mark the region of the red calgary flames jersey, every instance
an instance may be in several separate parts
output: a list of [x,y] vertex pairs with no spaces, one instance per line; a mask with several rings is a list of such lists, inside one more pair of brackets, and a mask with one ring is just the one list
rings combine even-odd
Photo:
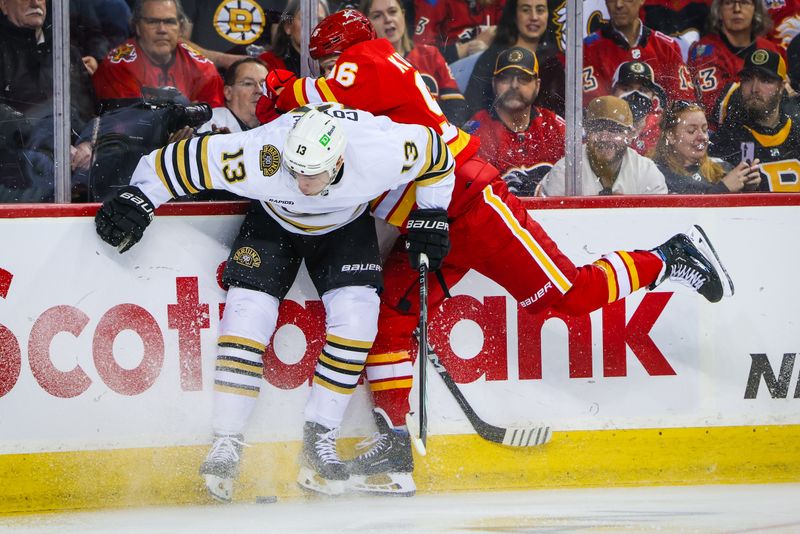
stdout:
[[[407,60],[398,54],[386,39],[377,39],[359,43],[345,50],[339,57],[328,78],[300,78],[281,92],[276,104],[277,110],[286,111],[313,102],[338,102],[379,115],[387,116],[396,122],[422,125],[434,128],[448,145],[459,166],[477,152],[478,141],[453,125],[446,119],[436,101],[429,92],[421,75]],[[413,185],[405,190],[395,190],[378,199],[373,205],[375,215],[385,219],[392,224],[401,225],[414,205]]]
[[624,38],[609,24],[607,24],[584,40],[583,72],[584,102],[588,104],[594,98],[610,94],[614,75],[618,66],[627,61],[640,61],[648,63],[652,67],[655,77],[655,82],[663,88],[669,100],[681,100],[696,101],[696,96],[690,73],[682,58],[679,46],[673,38],[643,26],[637,46],[631,47]]
[[536,186],[549,171],[553,164],[564,156],[565,146],[565,121],[549,109],[533,107],[529,127],[524,132],[513,132],[503,124],[501,120],[486,110],[480,110],[472,119],[474,134],[481,139],[479,155],[497,167],[512,192],[520,196],[533,196]]
[[743,68],[744,58],[757,48],[766,48],[785,55],[775,44],[762,37],[757,38],[754,43],[736,53],[727,44],[718,34],[707,34],[690,48],[688,65],[708,116],[711,127],[716,127],[716,115],[713,113],[723,92],[730,84],[739,80],[739,71]]
[[155,65],[138,46],[135,40],[130,40],[109,52],[92,78],[96,95],[98,100],[137,98],[142,96],[141,87],[175,87],[192,102],[206,102],[212,107],[224,107],[223,82],[212,62],[184,43],[179,43],[176,49],[174,61],[166,65]]
[[496,0],[486,4],[478,0],[414,0],[416,23],[414,39],[415,43],[444,47],[446,45],[471,40],[476,36],[480,26],[488,26],[497,25],[506,0]]

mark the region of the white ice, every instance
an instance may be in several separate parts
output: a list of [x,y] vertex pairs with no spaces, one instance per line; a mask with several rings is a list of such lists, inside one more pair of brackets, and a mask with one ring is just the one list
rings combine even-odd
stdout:
[[325,500],[307,499],[282,500],[273,504],[245,504],[138,508],[85,512],[0,517],[0,532],[29,533],[170,533],[226,533],[285,532],[294,534],[320,532],[396,533],[565,532],[610,532],[783,533],[800,533],[800,484],[774,484],[770,485],[737,485],[554,490],[435,494],[424,494],[411,498],[351,497]]

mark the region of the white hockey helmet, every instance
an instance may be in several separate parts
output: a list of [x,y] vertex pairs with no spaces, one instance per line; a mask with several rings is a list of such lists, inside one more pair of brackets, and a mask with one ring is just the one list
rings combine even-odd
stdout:
[[346,147],[346,138],[343,130],[337,119],[315,108],[310,108],[300,117],[293,128],[289,133],[283,151],[283,161],[292,174],[315,175],[328,171],[330,181],[334,180],[341,164],[341,160]]

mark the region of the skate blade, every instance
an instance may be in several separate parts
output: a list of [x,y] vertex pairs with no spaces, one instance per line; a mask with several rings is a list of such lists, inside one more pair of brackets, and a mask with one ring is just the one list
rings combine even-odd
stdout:
[[721,281],[724,297],[731,297],[734,293],[734,286],[731,278],[721,261],[715,249],[703,229],[698,224],[693,226],[690,232],[694,234],[692,241],[696,243],[704,254],[709,260],[719,275]]
[[347,480],[331,480],[323,478],[321,475],[311,468],[305,466],[301,466],[297,479],[297,483],[304,489],[329,496],[336,496],[340,495],[344,492]]
[[229,478],[222,478],[218,476],[209,474],[205,474],[204,477],[207,490],[210,496],[216,500],[223,503],[229,503],[232,501],[233,491],[233,484],[234,480]]
[[353,492],[362,493],[377,494],[387,496],[410,497],[416,494],[416,487],[411,473],[387,473],[375,475],[351,475],[348,484],[348,490]]

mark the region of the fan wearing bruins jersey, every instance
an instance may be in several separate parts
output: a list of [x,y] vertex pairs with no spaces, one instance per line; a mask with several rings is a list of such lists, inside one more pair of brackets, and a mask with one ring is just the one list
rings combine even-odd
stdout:
[[756,49],[745,58],[744,67],[739,73],[740,82],[732,85],[720,104],[724,121],[712,139],[709,154],[723,159],[734,166],[745,160],[761,160],[758,166],[762,177],[759,190],[774,192],[800,192],[800,125],[782,109],[786,76],[786,64],[780,54],[770,49]]
[[416,269],[422,252],[428,256],[431,268],[438,268],[449,247],[447,209],[452,192],[454,161],[443,139],[428,127],[394,123],[390,119],[332,104],[300,108],[263,127],[241,133],[206,136],[171,144],[142,158],[129,185],[104,203],[96,217],[97,232],[103,240],[125,252],[141,238],[157,207],[168,200],[202,190],[221,189],[255,200],[236,238],[222,278],[229,286],[224,315],[220,323],[214,391],[213,445],[200,471],[213,498],[230,502],[244,441],[243,434],[259,393],[263,372],[262,355],[276,327],[280,301],[286,296],[303,260],[326,310],[326,340],[316,366],[310,397],[306,405],[302,464],[298,482],[308,489],[334,495],[342,492],[349,475],[336,452],[337,432],[376,335],[382,272],[374,221],[368,211],[370,200],[395,187],[416,186],[418,208],[410,214],[409,255]]

